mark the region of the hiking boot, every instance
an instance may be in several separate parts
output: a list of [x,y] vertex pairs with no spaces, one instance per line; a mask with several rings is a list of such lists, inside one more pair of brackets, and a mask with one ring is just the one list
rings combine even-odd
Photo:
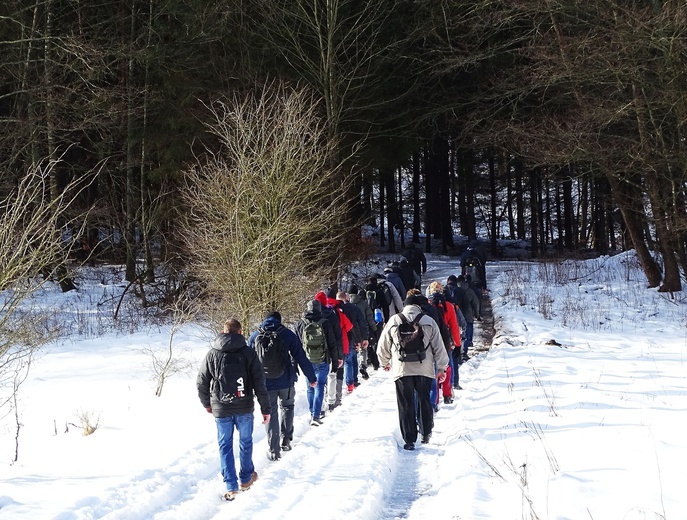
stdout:
[[411,451],[415,449],[415,447],[414,443],[408,442],[404,444],[403,448],[406,450]]
[[444,404],[452,404],[454,401],[452,397],[450,396],[444,396]]
[[290,440],[285,438],[285,439],[282,440],[281,446],[281,450],[284,451],[291,451],[291,449],[292,449]]
[[438,413],[439,411],[439,407],[438,405],[434,405],[433,407],[434,413]]
[[356,382],[355,380],[353,384],[357,389],[358,385],[359,387],[361,383],[360,382],[356,380]]
[[355,387],[355,385],[354,384],[350,384],[348,385],[347,386],[347,393],[352,393]]
[[424,435],[423,434],[421,442],[423,444],[428,444],[431,437],[431,433],[429,433]]
[[235,490],[230,490],[232,491],[227,491],[223,496],[222,498],[227,501],[233,501],[239,493],[239,492]]
[[270,451],[269,449],[267,452],[267,456],[268,460],[273,461],[277,461],[281,459],[280,453]]
[[313,417],[310,423],[311,426],[319,426],[323,424],[323,423],[319,418]]
[[367,371],[366,367],[361,367],[359,371],[363,379],[365,380],[369,379],[369,375]]
[[335,409],[337,405],[335,404],[330,404],[328,407],[329,412],[331,412]]
[[241,491],[245,491],[249,489],[254,483],[258,478],[258,474],[254,471],[251,476],[250,480],[246,483],[241,483],[239,487]]
[[325,411],[321,411],[319,415],[319,419],[321,420],[325,418],[326,414],[326,412]]

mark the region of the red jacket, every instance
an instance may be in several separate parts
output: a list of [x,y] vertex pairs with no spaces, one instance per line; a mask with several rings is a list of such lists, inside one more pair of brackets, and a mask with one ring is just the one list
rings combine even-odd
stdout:
[[337,314],[342,334],[343,350],[344,355],[348,354],[350,351],[348,332],[353,329],[353,325],[349,318],[344,313],[340,306],[338,305],[339,301],[335,299],[327,298],[324,292],[320,291],[315,296],[315,300],[319,301],[322,305],[324,307],[332,308]]

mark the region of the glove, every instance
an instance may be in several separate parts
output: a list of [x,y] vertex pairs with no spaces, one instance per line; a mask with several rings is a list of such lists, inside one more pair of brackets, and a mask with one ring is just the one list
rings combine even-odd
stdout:
[[212,413],[212,409],[211,406],[207,406],[209,407],[205,407],[205,408],[208,413]]

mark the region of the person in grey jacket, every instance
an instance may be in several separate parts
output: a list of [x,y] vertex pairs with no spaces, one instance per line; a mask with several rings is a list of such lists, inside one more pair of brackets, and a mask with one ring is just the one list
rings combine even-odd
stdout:
[[422,329],[426,355],[423,361],[401,361],[399,353],[400,339],[398,328],[402,321],[400,314],[391,317],[382,331],[377,350],[380,363],[387,370],[391,370],[396,389],[401,434],[405,442],[404,449],[413,450],[418,434],[418,426],[416,417],[415,396],[417,395],[422,443],[429,442],[433,426],[433,407],[430,401],[430,391],[434,378],[443,383],[446,368],[449,362],[438,325],[433,319],[421,312],[421,297],[409,295],[401,312],[410,323],[419,315],[422,315],[418,322]]
[[[258,399],[263,419],[263,424],[268,424],[270,417],[270,404],[265,382],[264,371],[255,351],[248,346],[242,333],[240,321],[234,319],[230,319],[225,322],[223,332],[218,336],[201,364],[197,378],[197,389],[200,400],[205,409],[214,416],[217,428],[222,476],[227,488],[224,499],[233,500],[240,490],[244,491],[250,488],[257,478],[252,459],[253,444],[254,396]],[[234,427],[239,433],[239,449],[240,471],[237,478],[233,449],[233,439]]]

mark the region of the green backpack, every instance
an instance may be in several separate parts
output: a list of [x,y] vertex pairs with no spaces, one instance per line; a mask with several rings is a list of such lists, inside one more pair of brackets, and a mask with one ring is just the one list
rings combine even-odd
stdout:
[[327,318],[323,318],[317,321],[310,321],[303,319],[304,325],[301,338],[304,350],[310,362],[317,364],[326,362],[328,357],[328,352],[325,334],[323,324]]

